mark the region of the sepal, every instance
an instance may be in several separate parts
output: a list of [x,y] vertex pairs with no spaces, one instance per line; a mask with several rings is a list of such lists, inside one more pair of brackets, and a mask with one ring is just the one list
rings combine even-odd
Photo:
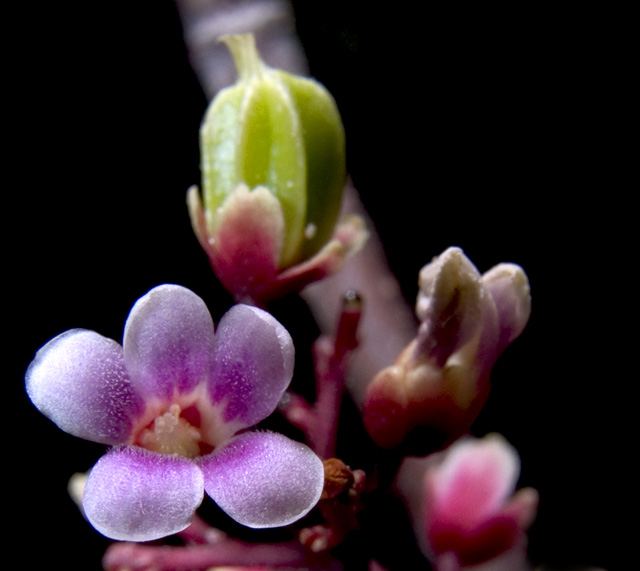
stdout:
[[[363,219],[356,215],[345,216],[337,224],[331,239],[312,257],[282,270],[278,270],[276,262],[277,257],[275,247],[279,225],[275,214],[269,214],[272,203],[263,208],[271,200],[263,195],[250,204],[252,198],[239,198],[236,205],[227,216],[231,219],[239,218],[236,231],[244,225],[240,211],[245,208],[259,220],[257,229],[247,230],[249,236],[264,236],[265,241],[254,250],[245,248],[246,236],[230,234],[224,238],[229,246],[221,247],[209,230],[197,187],[192,186],[187,193],[187,202],[193,230],[207,256],[214,271],[228,291],[232,292],[237,302],[251,302],[260,305],[294,291],[299,291],[312,282],[322,279],[340,270],[348,258],[359,252],[369,236]],[[250,197],[257,191],[245,193]],[[244,190],[237,195],[245,194]]]

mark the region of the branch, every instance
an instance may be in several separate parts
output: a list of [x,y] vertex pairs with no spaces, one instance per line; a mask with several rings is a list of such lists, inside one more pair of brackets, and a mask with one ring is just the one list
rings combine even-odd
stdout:
[[[357,402],[362,403],[365,388],[377,372],[390,365],[415,335],[415,322],[412,310],[404,300],[398,283],[389,269],[384,252],[371,220],[366,213],[354,187],[348,183],[343,202],[342,214],[358,214],[366,220],[370,236],[363,250],[350,259],[344,268],[335,275],[309,286],[303,290],[302,296],[310,307],[323,333],[330,335],[334,326],[333,319],[338,313],[343,295],[349,290],[358,291],[367,307],[360,326],[361,336],[359,350],[352,356],[348,387]],[[297,73],[305,73],[307,68],[302,48],[296,36],[293,13],[290,4],[282,0],[258,0],[220,1],[176,0],[193,66],[208,96],[212,98],[218,90],[234,82],[235,74],[230,55],[217,40],[219,36],[228,33],[254,32],[261,55],[269,65]]]
[[106,571],[187,571],[201,571],[212,567],[231,566],[303,567],[308,570],[318,566],[318,562],[311,561],[308,554],[297,541],[269,544],[262,543],[254,544],[228,539],[221,543],[213,545],[164,546],[130,543],[114,543],[107,550],[103,559],[103,566]]

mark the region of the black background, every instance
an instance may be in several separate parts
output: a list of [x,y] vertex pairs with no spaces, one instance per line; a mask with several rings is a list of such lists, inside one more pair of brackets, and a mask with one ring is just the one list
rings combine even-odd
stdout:
[[[624,244],[626,197],[617,175],[629,154],[618,144],[623,90],[615,62],[626,40],[612,14],[520,8],[499,12],[459,9],[419,12],[401,2],[377,11],[364,2],[295,2],[298,29],[313,74],[332,91],[342,112],[347,134],[349,171],[381,234],[391,264],[410,302],[416,297],[418,269],[451,244],[461,246],[482,272],[502,260],[519,263],[527,271],[532,287],[533,313],[527,329],[495,366],[493,395],[474,427],[476,435],[499,431],[521,452],[521,485],[535,486],[541,493],[540,515],[529,536],[534,563],[599,565],[612,571],[623,528],[616,506],[627,467],[616,445],[624,436],[614,422],[621,416],[632,374],[621,361],[622,322],[631,321],[633,283],[613,253]],[[9,14],[5,24],[13,34],[6,69],[8,75],[6,117],[10,134],[5,214],[5,279],[9,284],[8,325],[7,423],[10,526],[29,569],[56,562],[66,569],[97,569],[107,541],[90,528],[65,493],[70,473],[89,469],[104,449],[62,433],[32,407],[23,391],[23,374],[35,351],[53,336],[69,328],[84,327],[119,340],[128,311],[137,298],[159,283],[181,283],[203,297],[217,319],[231,302],[220,289],[190,229],[184,198],[187,186],[199,182],[198,127],[207,101],[190,67],[176,10],[170,1],[91,3],[30,3],[30,11]],[[294,326],[283,303],[281,318]]]

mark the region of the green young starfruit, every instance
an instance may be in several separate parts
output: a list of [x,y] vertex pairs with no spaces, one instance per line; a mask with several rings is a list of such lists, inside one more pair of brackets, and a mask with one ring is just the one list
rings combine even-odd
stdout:
[[[344,128],[335,101],[325,88],[315,81],[270,68],[259,57],[252,34],[222,37],[232,54],[238,73],[237,83],[219,92],[210,104],[201,127],[201,163],[203,178],[203,206],[195,190],[191,190],[188,199],[194,228],[219,278],[237,298],[260,297],[260,292],[270,288],[282,272],[308,261],[324,252],[318,264],[333,268],[345,252],[338,252],[334,242],[331,252],[325,252],[334,232],[346,179]],[[342,233],[341,248],[346,251],[356,242],[361,243],[362,231]],[[304,270],[317,276],[330,272],[315,267],[314,272],[308,267]]]
[[222,38],[231,51],[239,76],[236,84],[220,92],[207,111],[201,130],[204,205],[211,218],[208,223],[215,226],[215,212],[241,182],[252,188],[264,185],[278,200],[284,213],[285,233],[279,267],[286,267],[317,252],[329,239],[336,221],[346,177],[344,130],[336,104],[326,89],[315,81],[270,68],[261,61],[252,35],[233,35]]

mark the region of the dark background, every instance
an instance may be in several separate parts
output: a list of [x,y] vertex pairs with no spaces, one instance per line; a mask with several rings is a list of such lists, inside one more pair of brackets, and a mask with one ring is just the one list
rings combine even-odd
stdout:
[[[628,471],[617,444],[624,436],[614,421],[621,417],[631,375],[618,357],[624,331],[619,325],[633,308],[632,282],[612,252],[625,243],[627,205],[617,173],[630,154],[618,145],[623,89],[615,61],[626,39],[611,14],[518,8],[505,13],[462,9],[419,13],[400,2],[378,11],[361,2],[294,2],[298,28],[313,74],[332,91],[342,112],[347,134],[349,171],[382,236],[389,259],[409,301],[415,300],[418,269],[451,244],[461,246],[482,272],[502,260],[521,264],[529,274],[534,309],[527,329],[495,366],[493,395],[473,430],[478,436],[497,430],[516,446],[522,457],[521,485],[535,486],[541,493],[540,514],[530,534],[530,552],[534,563],[599,565],[612,571],[624,526],[616,511],[624,486],[620,475]],[[137,298],[159,283],[180,283],[204,297],[216,319],[229,305],[191,231],[184,200],[187,186],[199,182],[198,127],[207,101],[190,68],[177,14],[171,2],[64,3],[36,3],[5,20],[15,34],[7,63],[9,104],[4,108],[10,129],[5,246],[10,297],[5,311],[10,323],[8,424],[10,482],[7,494],[19,550],[34,569],[56,562],[66,569],[97,569],[107,541],[87,525],[64,491],[70,474],[89,469],[104,449],[62,433],[32,407],[23,391],[23,374],[37,348],[69,327],[84,327],[119,340],[128,311]]]

